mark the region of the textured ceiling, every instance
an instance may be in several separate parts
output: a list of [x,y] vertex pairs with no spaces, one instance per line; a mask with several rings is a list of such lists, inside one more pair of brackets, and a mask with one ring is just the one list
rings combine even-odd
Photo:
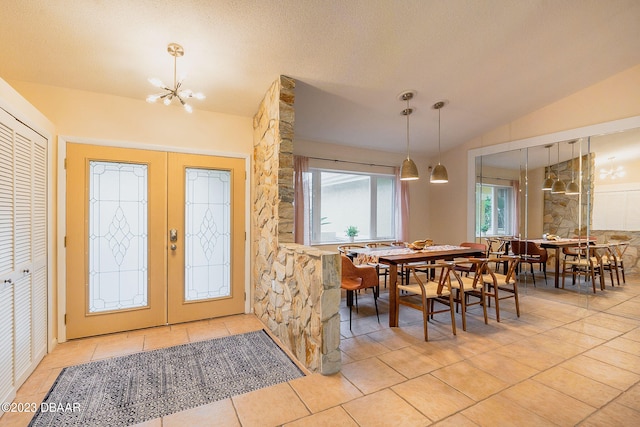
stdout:
[[411,119],[411,151],[431,155],[437,150],[437,112],[430,106],[442,99],[449,103],[442,111],[442,145],[445,150],[640,63],[640,0],[557,0],[553,1],[473,0],[314,0],[225,0],[3,0],[0,17],[0,77],[143,99],[154,90],[146,80],[152,75],[168,82],[172,79],[173,58],[165,52],[168,42],[182,43],[186,55],[178,60],[178,74],[186,73],[185,87],[207,94],[206,101],[192,101],[195,111],[206,110],[252,117],[268,86],[282,73],[297,79],[296,132],[297,138],[403,152],[405,148],[405,118],[399,114],[405,105],[396,98],[403,90],[416,90]]

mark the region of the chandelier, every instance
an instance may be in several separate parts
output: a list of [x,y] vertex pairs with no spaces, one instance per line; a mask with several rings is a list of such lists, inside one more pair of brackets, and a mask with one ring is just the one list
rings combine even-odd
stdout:
[[607,159],[610,161],[611,167],[609,168],[604,168],[600,170],[600,179],[609,179],[613,180],[625,177],[626,172],[623,166],[619,165],[615,168],[614,163],[615,157],[611,157]]
[[172,103],[173,99],[177,99],[187,112],[192,113],[192,107],[185,101],[191,98],[199,99],[200,100],[205,99],[205,95],[199,92],[195,93],[188,89],[182,89],[182,79],[177,80],[177,57],[182,57],[184,54],[184,50],[182,46],[176,43],[170,43],[167,48],[169,54],[174,57],[174,74],[173,88],[167,86],[159,78],[149,78],[148,81],[155,87],[162,89],[163,92],[151,95],[146,98],[147,102],[154,103],[159,100],[162,100],[164,104],[168,106]]

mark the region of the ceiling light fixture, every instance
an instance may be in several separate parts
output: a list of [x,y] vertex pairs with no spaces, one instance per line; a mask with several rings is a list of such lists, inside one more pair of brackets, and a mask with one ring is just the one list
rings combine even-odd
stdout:
[[578,140],[574,140],[569,142],[570,146],[571,144],[572,152],[571,163],[569,163],[571,170],[571,181],[566,188],[565,195],[580,195],[580,186],[575,182],[573,160],[574,162],[574,145]]
[[192,98],[203,100],[206,96],[199,92],[195,93],[188,89],[181,89],[183,79],[177,80],[177,58],[184,56],[184,50],[182,46],[176,43],[170,43],[167,48],[168,53],[174,57],[174,77],[173,88],[171,88],[166,85],[158,78],[149,78],[148,81],[154,86],[163,90],[161,93],[150,95],[146,98],[147,102],[154,103],[158,100],[161,99],[166,106],[171,105],[173,98],[177,99],[187,112],[192,113],[192,108],[185,100]]
[[413,109],[409,107],[409,101],[414,97],[414,92],[409,91],[402,93],[399,97],[400,100],[406,101],[407,107],[400,113],[406,117],[407,158],[402,163],[400,174],[400,180],[406,181],[419,179],[418,169],[414,161],[410,159],[409,152],[409,146],[410,142],[409,133],[409,116],[413,113]]
[[448,174],[445,166],[441,164],[441,125],[440,117],[441,119],[440,111],[445,105],[445,101],[440,101],[433,105],[433,108],[438,110],[438,163],[433,169],[431,173],[430,180],[431,183],[448,183]]
[[557,179],[553,184],[551,191],[552,194],[564,194],[566,191],[566,186],[564,182],[560,179],[559,166],[560,161],[559,152],[560,143],[558,143],[557,146],[557,151],[558,155],[557,160],[558,161],[556,171],[557,175]]
[[600,179],[609,179],[613,180],[621,178],[625,176],[625,171],[623,166],[619,165],[618,167],[614,167],[614,163],[615,157],[609,157],[608,159],[612,166],[608,169],[600,169]]
[[552,177],[550,162],[550,150],[553,146],[554,145],[550,144],[545,146],[548,150],[548,157],[547,176],[542,187],[542,191],[551,191],[554,181]]

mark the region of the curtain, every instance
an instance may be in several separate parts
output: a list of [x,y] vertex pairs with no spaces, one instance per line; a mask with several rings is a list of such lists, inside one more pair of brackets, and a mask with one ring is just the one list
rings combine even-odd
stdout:
[[395,210],[396,222],[396,240],[403,241],[408,241],[409,235],[408,226],[409,228],[409,207],[410,203],[409,196],[409,189],[408,182],[400,180],[400,167],[393,168],[395,172],[396,192],[396,203],[397,209]]
[[310,192],[308,179],[309,165],[309,161],[308,157],[302,156],[294,156],[294,241],[299,244],[310,245],[310,222],[309,218],[310,210]]

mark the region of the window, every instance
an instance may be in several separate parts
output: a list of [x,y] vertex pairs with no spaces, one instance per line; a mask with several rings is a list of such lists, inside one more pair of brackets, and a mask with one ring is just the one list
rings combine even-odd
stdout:
[[345,230],[351,226],[356,226],[359,232],[355,240],[373,240],[394,239],[395,233],[395,175],[390,175],[327,170],[310,168],[309,176],[310,185],[312,192],[310,213],[311,235],[311,240],[313,244],[340,242],[349,240]]
[[515,207],[514,190],[512,186],[504,186],[485,184],[477,184],[477,188],[476,195],[479,199],[476,204],[476,236],[488,236],[513,235]]

